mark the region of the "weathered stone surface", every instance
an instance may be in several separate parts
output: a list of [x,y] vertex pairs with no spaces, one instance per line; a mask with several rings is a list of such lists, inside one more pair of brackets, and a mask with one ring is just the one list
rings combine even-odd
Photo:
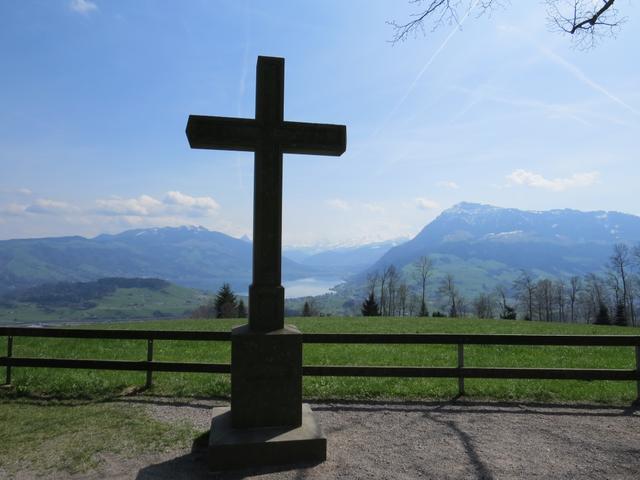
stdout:
[[326,439],[314,418],[311,409],[307,404],[302,404],[302,421],[300,426],[294,428],[286,427],[278,427],[254,429],[234,429],[231,424],[231,410],[226,407],[215,408],[209,437],[208,462],[210,469],[215,471],[256,466],[271,465],[283,465],[299,463],[318,463],[326,460]]
[[231,405],[233,428],[257,428],[273,426],[283,426],[296,427],[300,425],[302,420],[302,335],[296,327],[288,325],[282,329],[266,333],[252,331],[246,324],[232,330],[231,382],[232,386]]

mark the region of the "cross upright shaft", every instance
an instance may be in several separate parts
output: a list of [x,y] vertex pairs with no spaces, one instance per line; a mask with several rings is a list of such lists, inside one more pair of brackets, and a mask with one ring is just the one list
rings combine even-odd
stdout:
[[281,284],[282,204],[283,153],[314,154],[340,156],[346,149],[346,126],[284,121],[284,58],[258,57],[256,81],[256,106],[255,119],[228,118],[190,115],[187,126],[187,137],[192,148],[251,151],[255,152],[254,171],[253,271],[253,280],[249,290],[249,328],[254,331],[266,332],[284,328],[284,289]]

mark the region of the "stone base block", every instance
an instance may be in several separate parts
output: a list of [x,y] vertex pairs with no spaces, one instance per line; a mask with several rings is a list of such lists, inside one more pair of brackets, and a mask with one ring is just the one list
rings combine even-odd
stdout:
[[301,410],[302,398],[302,334],[296,327],[288,325],[281,329],[269,332],[257,332],[250,329],[247,324],[232,329],[231,352],[231,400],[232,426],[239,429],[287,426],[296,427],[301,426],[302,414]]
[[231,422],[230,408],[226,407],[214,408],[212,424],[209,437],[208,456],[208,463],[210,470],[215,471],[245,468],[250,467],[281,465],[300,463],[319,463],[326,460],[326,439],[314,418],[311,409],[308,404],[302,404],[302,425],[296,428],[286,427],[276,427],[241,429],[233,429]]

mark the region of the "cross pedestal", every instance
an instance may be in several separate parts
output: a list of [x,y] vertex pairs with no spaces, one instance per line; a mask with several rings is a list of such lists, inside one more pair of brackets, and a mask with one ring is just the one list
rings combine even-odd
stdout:
[[326,441],[308,406],[302,404],[302,335],[296,327],[284,324],[284,289],[281,284],[282,182],[282,153],[340,155],[346,150],[346,126],[284,121],[284,58],[258,57],[257,70],[255,119],[232,118],[190,115],[187,126],[187,137],[192,148],[251,151],[255,152],[254,171],[253,273],[253,280],[249,290],[249,323],[232,330],[231,408],[215,408],[209,443],[209,465],[214,470],[252,466],[323,461],[326,457]]

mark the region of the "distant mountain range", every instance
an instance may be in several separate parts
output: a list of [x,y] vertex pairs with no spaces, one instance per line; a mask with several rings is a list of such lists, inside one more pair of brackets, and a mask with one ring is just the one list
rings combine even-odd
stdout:
[[[250,242],[200,227],[159,228],[131,230],[115,235],[103,235],[90,239],[77,236],[52,238],[10,240],[0,241],[0,292],[27,287],[47,282],[68,281],[88,281],[106,277],[146,277],[161,278],[182,286],[212,290],[216,289],[224,282],[228,282],[239,291],[244,292],[251,279],[251,258],[252,246]],[[314,269],[283,258],[283,270],[285,279],[305,278],[317,274]]]
[[289,258],[307,266],[323,269],[330,272],[336,276],[346,276],[358,273],[366,269],[378,260],[392,248],[406,241],[406,239],[398,239],[353,246],[311,247],[290,247],[284,249],[283,254]]
[[[574,210],[526,211],[469,203],[460,203],[442,213],[411,240],[405,242],[393,241],[358,246],[325,248],[285,248],[283,259],[283,280],[315,277],[351,279],[339,289],[345,297],[359,298],[367,273],[393,264],[411,278],[413,262],[423,254],[434,258],[436,275],[432,280],[434,286],[440,275],[453,272],[461,289],[469,295],[492,288],[498,283],[511,283],[523,269],[535,275],[552,277],[578,275],[601,270],[607,262],[613,243],[622,242],[635,245],[640,242],[640,217],[616,212],[583,212]],[[160,278],[182,286],[211,290],[217,289],[222,282],[229,282],[238,293],[244,294],[251,278],[251,241],[245,237],[239,239],[200,227],[159,228],[131,230],[115,235],[101,235],[95,238],[67,237],[0,241],[0,293],[50,282],[91,281],[106,277],[129,277]]]
[[585,212],[569,209],[542,211],[527,211],[470,203],[460,203],[445,211],[425,227],[411,240],[391,249],[359,277],[361,282],[365,272],[379,271],[392,264],[401,269],[411,271],[411,264],[423,255],[430,255],[435,261],[436,271],[441,274],[454,273],[463,291],[473,293],[493,287],[498,283],[509,283],[523,270],[531,272],[534,276],[551,277],[565,277],[599,271],[603,269],[611,254],[613,245],[620,242],[634,245],[640,242],[640,217],[624,213],[599,211]]
[[[89,239],[80,236],[0,241],[0,293],[52,282],[85,282],[107,277],[133,277],[160,278],[182,286],[214,291],[224,282],[229,282],[236,291],[244,294],[251,279],[252,242],[245,236],[239,239],[201,227],[185,226],[129,230],[115,235],[102,235]],[[313,277],[328,277],[336,279],[361,271],[382,256],[393,244],[389,243],[325,251],[320,254],[305,254],[299,263],[284,256],[282,260],[283,276],[284,281]]]

